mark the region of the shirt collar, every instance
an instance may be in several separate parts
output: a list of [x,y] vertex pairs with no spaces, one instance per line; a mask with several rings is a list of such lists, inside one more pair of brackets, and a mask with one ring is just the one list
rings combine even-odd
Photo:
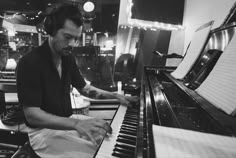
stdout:
[[39,53],[43,53],[42,54],[44,58],[45,59],[51,63],[53,65],[52,51],[49,45],[49,43],[47,39],[41,46],[41,50],[43,50]]

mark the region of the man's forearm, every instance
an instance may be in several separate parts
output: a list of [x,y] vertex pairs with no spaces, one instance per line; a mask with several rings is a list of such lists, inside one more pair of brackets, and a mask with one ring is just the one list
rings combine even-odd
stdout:
[[82,90],[82,94],[83,92],[88,95],[88,97],[99,99],[105,99],[103,98],[110,99],[118,99],[121,95],[115,92],[111,92],[104,90],[100,89],[90,85],[86,85],[86,87]]
[[77,120],[76,120],[72,118],[62,117],[50,114],[44,111],[39,108],[35,107],[27,107],[23,109],[25,110],[24,111],[26,119],[31,125],[42,128],[56,129],[61,130],[73,130]]
[[[94,87],[90,85],[86,85],[83,89],[83,91],[88,92],[86,93],[90,93],[93,92],[97,99],[105,99],[103,98],[110,99],[116,99],[123,105],[131,106],[131,104],[135,104],[138,103],[139,99],[137,96],[125,96],[115,92],[111,92],[107,91]],[[90,95],[89,97],[91,97]]]

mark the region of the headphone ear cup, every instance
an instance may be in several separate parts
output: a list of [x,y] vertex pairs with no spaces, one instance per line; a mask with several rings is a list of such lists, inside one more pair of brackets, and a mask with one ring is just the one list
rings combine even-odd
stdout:
[[52,35],[53,33],[53,19],[51,15],[50,15],[46,17],[45,16],[44,23],[44,30],[45,30],[47,34]]

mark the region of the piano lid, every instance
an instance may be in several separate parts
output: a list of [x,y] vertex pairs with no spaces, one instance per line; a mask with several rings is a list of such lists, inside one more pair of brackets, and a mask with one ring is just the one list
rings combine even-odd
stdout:
[[221,26],[222,27],[223,27],[234,22],[236,22],[236,2],[235,2],[229,13],[226,17],[224,21]]
[[236,22],[232,24],[224,27],[221,27],[211,31],[211,32],[204,48],[199,57],[196,61],[191,69],[187,74],[183,80],[186,86],[192,89],[195,89],[200,86],[202,82],[206,79],[208,75],[211,71],[220,57],[222,53],[228,45],[233,37],[235,33],[236,27]]

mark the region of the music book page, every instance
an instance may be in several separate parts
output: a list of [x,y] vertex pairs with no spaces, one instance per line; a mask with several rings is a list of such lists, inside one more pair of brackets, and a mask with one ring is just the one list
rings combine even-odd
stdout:
[[231,137],[212,134],[205,133],[182,129],[165,127],[161,126],[153,125],[153,133],[156,156],[158,158],[236,158],[236,137]]
[[193,38],[185,56],[182,61],[178,66],[176,70],[170,74],[175,78],[178,79],[183,79],[185,76],[189,71],[197,59],[200,54],[204,44],[205,43],[209,33],[212,26],[213,22],[209,22],[209,23],[202,25],[206,27],[204,27],[196,31],[195,32]]
[[236,41],[236,37],[234,34],[234,36],[229,44],[226,48],[225,50],[220,57],[215,66],[209,75],[206,79],[196,91],[198,93],[203,97],[210,102],[215,106],[221,109],[226,113],[230,115],[234,115],[236,110],[236,98],[235,100],[236,92]]

